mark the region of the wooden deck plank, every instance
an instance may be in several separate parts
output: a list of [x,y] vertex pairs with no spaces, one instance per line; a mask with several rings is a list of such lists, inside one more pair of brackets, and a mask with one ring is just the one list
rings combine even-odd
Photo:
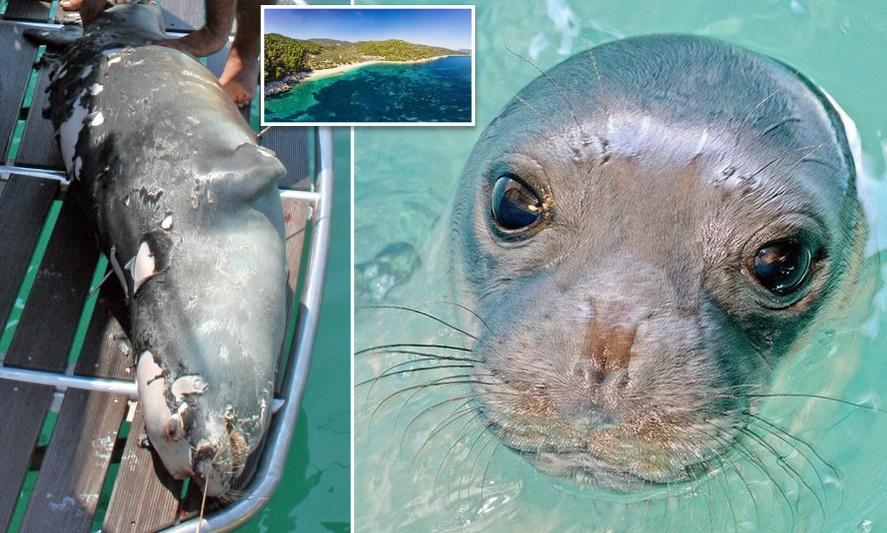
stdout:
[[308,146],[308,127],[288,126],[286,127],[272,127],[264,133],[259,142],[263,146],[274,151],[287,169],[287,175],[280,181],[280,186],[287,188],[307,188],[311,178],[310,174],[309,155],[311,151]]
[[0,228],[4,228],[0,235],[0,270],[3,276],[3,281],[0,285],[0,325],[5,325],[13,306],[50,207],[58,192],[59,186],[57,181],[16,175],[11,175],[0,197]]
[[[21,526],[21,531],[89,531],[91,527],[120,426],[129,403],[126,396],[95,392],[71,390],[65,394],[53,435],[45,455],[29,506]],[[110,311],[125,307],[123,291],[115,279],[102,287],[75,370],[75,374],[125,379],[131,379],[132,353],[125,333]]]
[[[291,309],[299,279],[303,247],[305,239],[307,226],[310,222],[308,218],[310,207],[306,202],[290,199],[282,199],[284,212],[286,243],[286,259],[288,270],[287,289],[287,309]],[[275,380],[275,393],[280,393],[288,355],[285,351],[286,347],[282,345]],[[289,325],[289,318],[286,325]]]
[[50,67],[45,66],[40,69],[38,80],[28,114],[21,144],[16,159],[17,165],[60,170],[65,170],[55,138],[55,133],[51,121],[43,116],[43,110],[48,104],[49,95],[45,92],[49,82]]
[[[64,202],[42,262],[4,363],[7,366],[59,371],[65,368],[68,353],[92,276],[98,254],[95,243],[79,209],[73,202]],[[4,460],[0,462],[0,530],[5,530],[14,509],[19,489],[29,466],[29,459],[52,398],[53,387],[0,380],[0,402],[4,407],[0,412],[0,428],[15,428],[15,431],[0,431],[0,450],[3,450]]]
[[192,0],[161,0],[160,4],[162,8],[164,23],[167,31],[192,31],[202,26],[204,18],[204,3]]
[[64,370],[70,345],[76,331],[82,307],[87,296],[99,253],[92,230],[77,203],[69,200],[64,202],[21,318],[4,364],[10,366],[52,371]]
[[310,223],[308,217],[310,205],[304,201],[282,198],[284,212],[286,243],[286,260],[288,268],[288,289],[294,293],[296,289],[301,266],[302,252],[306,230],[306,225]]
[[137,408],[123,454],[117,476],[103,524],[103,531],[108,533],[154,531],[170,526],[176,522],[178,510],[178,498],[182,483],[171,478],[156,455],[141,444],[144,437],[144,422],[139,408]]
[[[11,24],[0,24],[0,49],[11,56],[3,65],[2,83],[0,84],[0,128],[0,161],[4,161],[19,117],[20,109],[36,55],[37,48],[24,37],[22,27]],[[37,4],[36,0],[27,4]]]
[[3,18],[9,20],[23,20],[43,22],[48,21],[51,6],[51,2],[32,0],[9,0],[6,11],[5,12]]
[[44,416],[50,405],[53,391],[53,387],[25,384],[0,379],[0,400],[4,407],[0,415],[0,427],[16,429],[12,431],[6,430],[0,432],[0,447],[3,451],[3,459],[0,463],[0,531],[6,531],[17,501],[21,486],[30,464],[30,458],[38,437]]

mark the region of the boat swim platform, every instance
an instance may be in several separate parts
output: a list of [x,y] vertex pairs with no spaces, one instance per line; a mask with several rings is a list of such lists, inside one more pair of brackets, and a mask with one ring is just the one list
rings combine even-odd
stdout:
[[[134,355],[124,332],[126,311],[118,282],[100,283],[108,266],[76,201],[66,199],[67,182],[49,121],[43,118],[49,69],[40,59],[42,51],[21,35],[26,26],[55,25],[55,6],[35,0],[9,0],[0,20],[0,49],[5,52],[0,72],[0,327],[0,388],[0,531],[120,531],[197,530],[202,492],[194,482],[173,480],[147,445],[134,382]],[[249,472],[239,488],[244,495],[233,502],[208,501],[200,530],[228,530],[244,523],[270,498],[282,474],[308,369],[319,312],[328,249],[333,177],[333,141],[331,128],[280,127],[263,130],[258,143],[276,152],[288,171],[280,186],[286,226],[286,255],[289,269],[287,339],[279,360],[272,422],[262,450],[249,459]],[[162,0],[167,31],[182,33],[200,26],[203,4],[189,0]],[[228,54],[226,49],[205,60],[208,68],[218,75]]]

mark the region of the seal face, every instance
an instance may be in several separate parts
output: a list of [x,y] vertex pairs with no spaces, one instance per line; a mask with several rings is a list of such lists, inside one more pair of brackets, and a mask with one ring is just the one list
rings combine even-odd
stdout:
[[472,351],[474,400],[500,440],[546,472],[598,487],[626,491],[652,484],[688,480],[716,466],[754,412],[756,395],[765,392],[774,364],[803,345],[817,325],[840,309],[842,292],[860,265],[866,230],[856,193],[854,160],[837,110],[813,84],[784,64],[735,46],[707,38],[667,35],[632,38],[605,44],[566,60],[522,89],[481,136],[464,171],[452,229],[462,255],[461,275],[485,324]]

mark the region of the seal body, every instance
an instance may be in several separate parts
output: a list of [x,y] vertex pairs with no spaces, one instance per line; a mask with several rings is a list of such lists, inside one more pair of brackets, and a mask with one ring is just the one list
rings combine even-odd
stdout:
[[834,325],[860,267],[867,231],[855,188],[856,166],[839,109],[811,81],[777,61],[714,39],[663,34],[615,41],[571,57],[523,88],[481,135],[463,172],[449,236],[461,258],[455,276],[464,285],[463,300],[484,321],[471,353],[473,395],[482,415],[504,445],[531,460],[540,470],[585,484],[620,491],[693,479],[713,467],[742,432],[768,385],[774,365],[809,342],[814,332]]
[[173,49],[145,44],[150,40],[164,38],[158,7],[146,3],[113,7],[98,18],[64,56],[52,82],[49,110],[72,185],[71,189],[94,222],[99,239],[130,301],[132,343],[138,356],[137,369],[140,402],[150,440],[168,470],[179,479],[191,474],[206,485],[209,496],[224,496],[232,479],[241,473],[248,454],[256,448],[270,420],[275,365],[284,334],[286,274],[282,209],[275,183],[286,171],[273,153],[256,145],[255,136],[211,73],[192,57]]

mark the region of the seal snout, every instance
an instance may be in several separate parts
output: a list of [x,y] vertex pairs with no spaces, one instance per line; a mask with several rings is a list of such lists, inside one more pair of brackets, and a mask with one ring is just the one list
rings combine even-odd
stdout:
[[580,357],[575,369],[576,375],[581,378],[586,386],[600,386],[615,380],[618,389],[627,385],[629,363],[631,359],[639,324],[637,320],[630,318],[630,314],[624,311],[621,306],[611,305],[592,305],[594,312],[586,330],[582,354],[586,357]]
[[602,382],[606,374],[618,370],[627,370],[637,332],[638,324],[617,319],[608,316],[596,317],[590,323],[587,336],[585,353],[598,370],[595,376],[598,382]]

